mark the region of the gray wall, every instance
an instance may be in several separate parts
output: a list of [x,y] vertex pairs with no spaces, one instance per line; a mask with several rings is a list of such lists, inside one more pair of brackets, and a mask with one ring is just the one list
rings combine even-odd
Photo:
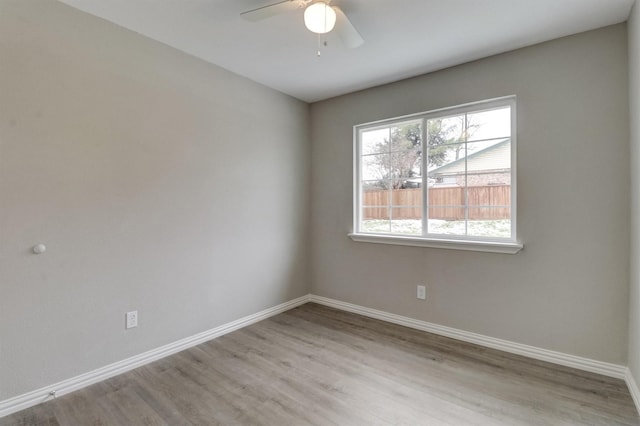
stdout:
[[[621,24],[496,56],[427,75],[313,104],[311,110],[312,172],[312,292],[319,295],[490,336],[613,363],[626,364],[629,267],[629,175],[628,88],[626,26]],[[352,227],[352,128],[355,124],[512,94],[518,95],[518,233],[526,248],[518,255],[507,255],[351,242],[347,235]],[[415,299],[416,285],[427,283],[427,302]]]
[[631,176],[631,230],[630,234],[631,244],[630,258],[631,262],[629,321],[629,341],[628,364],[636,382],[640,384],[640,172],[640,26],[640,5],[636,4],[633,8],[628,25],[629,54],[630,110],[631,169],[633,172]]
[[[0,1],[0,267],[0,400],[44,386],[183,338],[308,293],[307,251],[309,164],[308,105],[52,0],[4,0]],[[124,313],[139,309],[140,326],[125,332]],[[39,241],[48,245],[48,252],[38,256],[29,251]]]
[[[308,293],[307,243],[312,240],[311,290],[317,294],[487,335],[610,362],[626,364],[629,265],[628,246],[636,260],[640,238],[638,177],[633,176],[632,235],[629,239],[629,186],[626,27],[620,25],[543,44],[412,79],[314,104],[309,119],[308,105],[51,0],[0,1],[0,334],[0,400],[109,364]],[[518,256],[356,243],[348,239],[352,214],[352,126],[359,123],[509,94],[518,95],[518,141],[519,233],[526,247]],[[636,261],[631,263],[631,293],[629,366],[640,379],[640,275]],[[632,117],[638,116],[638,7],[630,24]],[[640,168],[640,128],[632,118],[633,170]],[[140,311],[140,327],[124,331],[124,312],[135,309]],[[415,285],[427,283],[428,301],[415,300]],[[50,249],[40,257],[30,253],[31,246],[43,241]],[[309,187],[313,193],[311,223],[308,227]]]

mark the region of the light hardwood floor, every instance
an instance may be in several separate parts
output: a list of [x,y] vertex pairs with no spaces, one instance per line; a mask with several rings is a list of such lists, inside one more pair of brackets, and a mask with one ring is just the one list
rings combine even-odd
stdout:
[[10,416],[0,419],[0,426],[15,425],[350,425],[639,425],[640,421],[624,381],[537,361],[461,342],[313,304],[307,304],[297,308],[119,376]]

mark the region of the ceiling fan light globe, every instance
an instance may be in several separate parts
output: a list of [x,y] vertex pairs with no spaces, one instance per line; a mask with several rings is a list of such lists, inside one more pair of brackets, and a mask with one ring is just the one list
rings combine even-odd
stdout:
[[336,21],[336,12],[327,4],[323,2],[317,2],[310,5],[305,9],[304,18],[305,26],[311,31],[315,33],[322,34],[330,32],[334,28]]

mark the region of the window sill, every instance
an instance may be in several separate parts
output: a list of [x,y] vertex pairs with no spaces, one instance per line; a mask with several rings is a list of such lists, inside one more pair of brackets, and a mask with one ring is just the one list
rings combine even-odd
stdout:
[[419,237],[390,235],[372,234],[363,234],[351,233],[347,235],[354,241],[359,242],[399,245],[422,247],[459,250],[486,252],[508,254],[517,254],[523,247],[523,243],[474,241],[470,240],[459,240],[431,239]]

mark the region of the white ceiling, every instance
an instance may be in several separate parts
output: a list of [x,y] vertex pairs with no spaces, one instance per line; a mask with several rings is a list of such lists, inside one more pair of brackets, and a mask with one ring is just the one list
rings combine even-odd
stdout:
[[317,58],[317,37],[304,27],[301,9],[293,11],[258,22],[250,22],[240,17],[240,12],[273,3],[277,0],[59,0],[64,3],[112,22],[305,101],[312,102],[417,75],[548,40],[625,21],[635,0],[333,0],[332,4],[340,6],[365,39],[365,44],[355,49],[346,49],[334,33],[327,36],[328,45]]

